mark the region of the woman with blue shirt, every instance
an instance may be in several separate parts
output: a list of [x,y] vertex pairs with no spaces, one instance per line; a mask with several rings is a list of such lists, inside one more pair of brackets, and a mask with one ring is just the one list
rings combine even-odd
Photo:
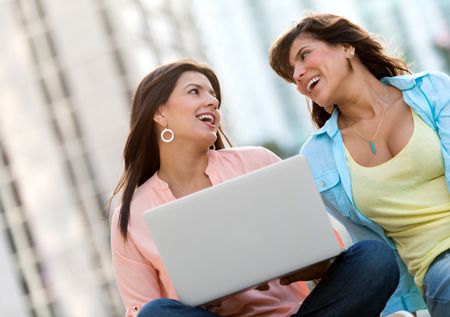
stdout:
[[427,72],[411,75],[404,60],[386,55],[381,44],[366,31],[343,17],[327,14],[314,14],[305,18],[278,39],[270,48],[271,67],[285,80],[296,85],[298,91],[312,101],[311,112],[313,122],[319,128],[302,147],[301,153],[307,157],[319,190],[330,212],[346,226],[354,240],[377,239],[384,241],[395,250],[401,273],[400,284],[385,309],[387,313],[400,310],[413,312],[425,308],[422,296],[427,305],[432,317],[450,317],[450,77],[443,73]]

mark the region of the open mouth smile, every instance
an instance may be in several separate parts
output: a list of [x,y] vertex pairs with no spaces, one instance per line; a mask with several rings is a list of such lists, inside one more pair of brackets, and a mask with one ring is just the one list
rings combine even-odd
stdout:
[[310,93],[317,84],[319,82],[320,78],[320,76],[316,76],[312,78],[308,83],[306,87],[307,92]]
[[213,126],[215,126],[216,120],[216,118],[214,114],[210,113],[204,113],[197,116],[197,117],[200,121],[208,123]]

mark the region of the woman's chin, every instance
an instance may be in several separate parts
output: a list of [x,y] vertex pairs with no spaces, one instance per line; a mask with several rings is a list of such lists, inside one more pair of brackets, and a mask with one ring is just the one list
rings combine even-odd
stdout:
[[202,148],[204,145],[204,147],[209,149],[213,148],[214,145],[217,139],[217,136],[215,135],[211,135],[199,142],[199,144],[202,144]]
[[217,137],[215,138],[214,139],[211,143],[210,141],[210,147],[208,148],[212,148],[215,147],[215,142],[217,141]]

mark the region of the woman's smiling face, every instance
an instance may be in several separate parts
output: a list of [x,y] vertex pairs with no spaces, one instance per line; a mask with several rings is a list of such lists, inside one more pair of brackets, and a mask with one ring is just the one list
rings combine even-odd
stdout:
[[167,124],[167,128],[173,129],[176,141],[186,139],[197,141],[201,140],[213,144],[217,137],[217,133],[221,120],[219,109],[219,102],[216,97],[214,90],[210,82],[206,76],[198,72],[192,71],[186,71],[180,77],[177,82],[175,87],[168,100],[160,109],[159,113],[163,116]]
[[348,51],[344,45],[331,45],[323,41],[317,39],[307,33],[303,33],[294,40],[290,48],[289,55],[289,62],[293,69],[292,77],[296,84],[298,91],[323,107],[335,104],[335,100],[339,93],[339,87],[346,76],[350,73],[350,69],[348,61]]

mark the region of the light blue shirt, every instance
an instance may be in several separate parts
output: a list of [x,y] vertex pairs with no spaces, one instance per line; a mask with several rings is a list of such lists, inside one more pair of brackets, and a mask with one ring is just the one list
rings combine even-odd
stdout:
[[[401,310],[415,311],[427,308],[419,291],[401,259],[392,240],[385,236],[383,229],[358,210],[353,200],[351,179],[345,154],[342,137],[338,125],[338,111],[334,111],[331,117],[321,129],[316,132],[306,141],[299,153],[306,156],[318,189],[321,194],[329,213],[336,217],[346,227],[354,241],[373,239],[385,241],[395,252],[400,270],[400,282],[397,289],[389,301],[383,313],[385,315]],[[444,73],[436,72],[424,72],[413,75],[406,75],[382,78],[380,82],[393,86],[402,91],[404,101],[431,127],[435,130],[440,139],[442,155],[443,155],[447,187],[450,192],[450,77]]]

